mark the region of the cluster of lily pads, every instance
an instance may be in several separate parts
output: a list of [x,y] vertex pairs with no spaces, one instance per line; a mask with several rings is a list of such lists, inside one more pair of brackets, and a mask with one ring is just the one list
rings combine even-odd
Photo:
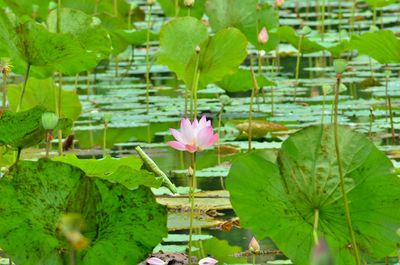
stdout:
[[[0,62],[2,102],[0,114],[0,246],[9,264],[165,264],[179,262],[179,258],[165,258],[166,253],[184,252],[183,262],[201,264],[232,263],[231,250],[221,254],[213,251],[233,248],[221,243],[205,237],[203,227],[208,226],[229,231],[236,227],[246,229],[258,239],[271,239],[282,260],[296,264],[368,264],[391,257],[395,259],[400,241],[400,179],[391,159],[398,158],[398,82],[400,67],[400,44],[399,35],[400,5],[394,0],[337,1],[255,0],[57,0],[0,0]],[[263,261],[263,248],[253,236],[246,252],[238,254],[244,263],[251,256],[253,264]],[[189,236],[171,251],[168,247],[169,230],[186,230]],[[202,194],[204,176],[216,177],[219,191]],[[213,194],[230,197],[222,206],[202,199]],[[220,212],[231,209],[239,219],[222,220]],[[185,224],[173,227],[176,219]]]

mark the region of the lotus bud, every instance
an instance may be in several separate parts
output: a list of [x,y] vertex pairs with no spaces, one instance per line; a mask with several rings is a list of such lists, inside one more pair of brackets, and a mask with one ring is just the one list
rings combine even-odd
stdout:
[[195,49],[196,54],[199,54],[201,50],[200,46],[198,44]]
[[379,28],[377,26],[373,25],[372,24],[369,30],[369,31],[374,32],[378,32],[379,30]]
[[220,101],[222,105],[230,105],[232,103],[232,99],[227,95],[221,95],[219,98]]
[[331,85],[327,84],[324,84],[322,87],[323,96],[324,94],[325,96],[333,91]]
[[283,0],[276,0],[275,3],[277,8],[281,8],[283,5],[285,1]]
[[45,112],[44,114],[43,112],[41,119],[42,117],[42,124],[44,129],[49,131],[54,130],[54,129],[57,125],[59,120],[58,116],[55,113],[51,112]]
[[390,77],[392,74],[391,70],[385,70],[385,72],[384,73],[387,78],[391,78]]
[[156,1],[154,0],[147,0],[146,4],[147,2],[147,5],[154,5]]
[[146,262],[147,264],[152,265],[165,265],[166,263],[162,260],[158,258],[154,257],[152,257],[146,260]]
[[197,263],[200,265],[214,265],[218,263],[218,260],[215,259],[210,257],[207,257],[202,259]]
[[249,251],[253,254],[258,254],[260,251],[260,246],[258,242],[255,237],[253,237],[250,242],[249,245]]
[[192,167],[190,166],[188,169],[188,174],[189,176],[193,176],[194,175],[194,171]]
[[305,35],[309,35],[312,31],[312,29],[308,26],[304,26],[301,31],[301,34],[305,36]]
[[259,33],[258,36],[258,42],[261,44],[266,44],[268,42],[269,38],[268,32],[266,28],[267,27],[263,27]]
[[324,239],[320,239],[318,245],[316,245],[313,251],[311,259],[311,265],[332,265],[334,264],[333,259],[332,253],[331,253],[325,240]]
[[343,59],[336,59],[335,61],[334,59],[333,66],[336,73],[337,74],[343,74],[341,73],[345,72],[347,65],[347,61]]
[[110,113],[105,113],[103,119],[104,119],[104,123],[106,124],[110,123],[112,116],[112,114]]
[[194,5],[195,1],[196,0],[184,0],[184,5],[189,8],[190,8]]
[[48,10],[49,12],[56,9],[57,7],[57,3],[53,1],[50,1],[48,5]]

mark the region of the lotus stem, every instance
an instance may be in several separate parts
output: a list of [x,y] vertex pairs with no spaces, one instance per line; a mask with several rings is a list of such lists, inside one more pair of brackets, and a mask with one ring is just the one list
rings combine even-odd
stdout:
[[253,109],[253,105],[254,97],[259,88],[255,74],[253,69],[252,62],[250,66],[253,85],[253,86],[251,94],[250,103],[248,127],[248,151],[251,151],[252,149],[252,125]]
[[294,102],[296,102],[297,94],[297,88],[299,81],[299,75],[301,60],[302,55],[301,51],[304,35],[301,35],[299,39],[298,46],[298,53],[296,62],[296,66],[295,81],[296,79],[295,85],[295,89]]
[[252,254],[252,264],[255,265],[256,263],[256,255],[254,254]]
[[6,110],[7,108],[7,85],[8,75],[7,70],[3,69],[3,73],[2,77],[3,79],[2,94],[2,106],[3,110]]
[[192,84],[191,106],[191,113],[192,119],[196,118],[197,116],[197,96],[198,84],[200,76],[199,66],[200,54],[200,47],[196,47],[196,59],[195,63],[194,74]]
[[107,132],[108,126],[107,122],[104,123],[103,138],[103,157],[106,157],[107,153]]
[[71,249],[71,259],[70,261],[71,265],[77,265],[77,252],[72,246]]
[[[271,86],[271,116],[274,116],[274,100],[275,102],[274,95],[274,86]],[[271,80],[272,82],[275,78],[275,66],[276,60],[274,57],[272,61],[271,74]]]
[[51,145],[51,140],[50,142],[51,137],[51,133],[52,132],[48,131],[46,133],[46,157],[50,157],[49,156]]
[[28,80],[31,67],[31,64],[29,63],[28,62],[27,67],[25,74],[25,77],[22,90],[21,91],[19,101],[16,110],[16,112],[19,112],[21,108],[23,100],[23,99],[26,89],[27,82]]
[[151,171],[157,176],[162,178],[165,186],[174,194],[176,194],[177,190],[175,186],[170,180],[167,176],[157,165],[141,148],[142,147],[138,146],[135,149],[144,163],[148,168]]
[[[394,123],[393,116],[393,112],[391,103],[391,99],[388,93],[388,90],[389,76],[386,76],[385,85],[385,90],[387,106],[389,109],[389,113],[391,129],[392,141],[392,145],[394,145],[396,141],[395,134]],[[387,109],[386,107],[386,111],[387,113]]]
[[[62,75],[63,74],[59,73],[59,77],[58,94],[58,106],[57,111],[58,117],[62,117],[61,105],[62,103]],[[63,147],[62,134],[62,130],[58,130],[58,152],[61,157],[63,154]]]
[[342,74],[337,74],[337,79],[335,92],[334,117],[334,136],[336,153],[337,159],[340,182],[341,191],[343,198],[345,212],[345,216],[349,234],[351,239],[351,243],[352,249],[354,253],[356,262],[357,265],[361,265],[361,261],[357,244],[354,232],[352,225],[349,204],[348,199],[345,187],[345,183],[343,167],[341,159],[341,156],[339,142],[338,119],[339,92],[341,83]]
[[193,235],[193,229],[194,209],[195,205],[194,202],[195,198],[194,198],[196,178],[196,153],[192,153],[192,161],[191,165],[192,171],[191,175],[190,192],[189,190],[190,196],[190,208],[191,206],[190,213],[189,233],[188,254],[188,264],[192,264],[192,247],[193,243],[192,239]]
[[356,4],[356,0],[352,0],[353,3],[352,8],[350,23],[350,33],[353,33],[354,31],[355,24],[355,20]]
[[148,10],[147,32],[146,37],[146,54],[145,58],[146,62],[146,72],[145,76],[146,82],[146,114],[150,113],[149,112],[149,92],[151,84],[150,83],[150,66],[149,59],[150,39],[150,35],[151,21],[152,5],[149,5]]
[[321,41],[324,41],[325,27],[325,0],[322,0],[321,9],[321,22],[320,27]]
[[179,0],[175,0],[175,17],[177,17],[179,13],[179,8],[180,10],[179,5]]
[[371,140],[372,136],[372,127],[374,119],[373,109],[371,106],[370,110],[369,121],[369,127],[368,136]]
[[[262,66],[262,56],[260,51],[258,51],[258,76],[262,76],[263,75]],[[264,89],[261,87],[260,89],[262,97],[263,97],[263,103],[265,103],[266,102]],[[257,97],[258,99],[258,94]]]
[[[224,104],[221,104],[221,108],[218,117],[218,135],[221,135],[222,116],[222,115],[224,111]],[[221,154],[220,141],[220,137],[218,140],[217,153],[217,157],[218,165],[222,164],[221,163]],[[224,191],[225,190],[224,179],[224,177],[220,176],[220,179],[221,187]]]

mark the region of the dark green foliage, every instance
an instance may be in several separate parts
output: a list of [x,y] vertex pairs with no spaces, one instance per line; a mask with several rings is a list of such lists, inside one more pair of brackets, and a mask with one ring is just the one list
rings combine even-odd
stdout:
[[10,173],[0,180],[0,210],[1,214],[0,225],[0,245],[11,257],[16,264],[32,265],[41,264],[65,264],[69,258],[70,246],[58,229],[61,216],[65,214],[79,214],[84,221],[82,233],[90,242],[88,248],[78,253],[78,263],[86,265],[105,264],[136,264],[147,256],[167,233],[166,224],[166,209],[155,202],[154,196],[148,188],[141,187],[131,192],[123,186],[93,177],[88,177],[79,169],[67,164],[42,159],[37,162],[22,161],[16,166],[12,168]]
[[[319,209],[318,233],[326,239],[335,256],[335,264],[353,264],[354,260],[349,245],[350,240],[344,215],[343,199],[340,188],[333,132],[333,126],[313,126],[302,130],[290,137],[284,142],[277,159],[277,163],[273,163],[256,153],[247,154],[234,162],[227,180],[227,187],[230,192],[232,204],[244,227],[251,229],[259,239],[269,236],[286,255],[296,264],[302,265],[309,264],[309,256],[314,243],[313,238],[313,229],[315,210]],[[399,206],[400,180],[394,173],[393,166],[384,153],[380,151],[363,135],[352,131],[346,127],[339,127],[339,143],[345,177],[346,190],[350,203],[352,223],[363,259],[369,260],[381,258],[393,252],[399,239],[395,232],[400,225],[400,210]]]

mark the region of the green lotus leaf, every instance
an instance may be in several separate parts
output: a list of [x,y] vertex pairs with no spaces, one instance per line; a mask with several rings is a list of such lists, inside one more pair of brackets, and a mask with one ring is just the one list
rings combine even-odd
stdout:
[[[31,147],[45,140],[45,130],[42,124],[42,114],[47,111],[44,107],[37,106],[22,112],[14,113],[10,111],[4,112],[0,118],[0,131],[2,132],[0,135],[0,145],[4,145],[15,149]],[[65,118],[59,120],[59,129],[68,131],[72,125],[72,120]]]
[[157,244],[167,235],[166,222],[166,211],[164,207],[156,203],[153,195],[147,187],[141,187],[132,192],[121,185],[112,183],[98,178],[88,177],[79,169],[64,163],[42,159],[37,162],[25,161],[20,161],[18,166],[12,168],[11,172],[0,180],[0,190],[2,195],[0,199],[0,209],[2,216],[0,223],[0,245],[16,264],[34,265],[39,264],[68,264],[71,253],[70,247],[60,230],[60,219],[66,214],[78,215],[84,224],[81,228],[81,233],[89,242],[88,246],[77,253],[77,262],[84,265],[103,264],[137,264],[148,255]]
[[70,155],[52,158],[52,160],[66,163],[79,168],[84,171],[87,176],[91,177],[95,177],[115,183],[118,183],[123,185],[129,189],[136,189],[141,185],[158,188],[163,183],[162,179],[157,178],[150,172],[140,169],[142,165],[142,161],[137,157],[133,156],[129,156],[121,158],[114,158],[107,156],[102,159],[79,159],[73,154],[68,154]]
[[382,64],[396,63],[400,63],[400,42],[397,38],[392,31],[386,30],[374,32],[368,32],[361,35],[353,35],[350,42],[351,49],[357,49],[360,54],[366,54],[373,58]]
[[[279,28],[279,32],[280,36],[282,42],[287,42],[293,46],[294,48],[298,49],[299,43],[301,36],[297,35],[296,31],[291,27],[287,26],[283,26]],[[315,42],[311,40],[306,36],[301,37],[303,38],[301,47],[300,52],[304,54],[317,52],[325,49],[326,48]]]
[[[174,71],[180,79],[185,80],[186,68],[195,53],[196,46],[200,46],[203,42],[207,41],[209,37],[207,31],[207,27],[195,18],[187,17],[183,18],[177,18],[165,24],[161,29],[159,38],[160,44],[159,50],[157,56],[158,62],[168,66],[170,70]],[[196,35],[192,33],[196,31]]]
[[160,38],[160,49],[158,55],[158,60],[161,64],[165,64],[172,70],[176,72],[179,78],[183,79],[190,88],[194,79],[194,71],[197,59],[196,46],[200,47],[200,53],[198,69],[200,73],[199,84],[199,88],[203,88],[208,84],[216,82],[222,79],[225,75],[234,73],[247,55],[247,41],[245,37],[239,30],[232,28],[221,30],[211,37],[208,36],[207,29],[201,22],[194,18],[188,17],[175,19],[168,23],[161,29]]
[[[38,105],[44,107],[48,111],[57,113],[57,109],[56,105],[58,101],[58,88],[52,79],[41,79],[29,78],[27,84],[23,101],[22,100],[21,110],[27,110]],[[65,117],[74,121],[77,120],[82,111],[82,107],[78,95],[73,91],[67,91],[63,89],[61,92],[62,103],[61,108],[61,117]],[[22,84],[18,85],[10,85],[8,97],[9,97],[10,108],[15,111],[18,105]]]
[[371,6],[377,8],[384,7],[397,2],[395,1],[397,0],[365,0],[366,3]]
[[[277,164],[270,162],[259,154],[250,153],[234,161],[227,180],[227,187],[230,192],[233,208],[240,218],[243,226],[252,230],[259,239],[269,236],[275,243],[295,264],[303,265],[309,264],[311,250],[313,246],[313,228],[316,208],[319,212],[318,227],[318,234],[326,239],[335,257],[335,264],[354,264],[354,258],[349,245],[351,241],[346,224],[338,171],[333,127],[329,125],[324,127],[316,126],[306,128],[288,138],[283,144],[277,159]],[[395,175],[391,161],[364,136],[345,127],[339,127],[339,144],[345,177],[345,188],[349,201],[352,223],[362,258],[368,262],[389,255],[395,248],[398,239],[396,231],[400,225],[400,210],[399,206],[400,179]]]
[[[223,89],[229,92],[237,92],[248,91],[252,90],[253,86],[253,82],[251,74],[251,71],[247,69],[239,69],[235,74],[225,76],[221,81],[217,82],[217,85]],[[258,75],[256,76],[259,87],[270,86],[275,86],[276,84],[263,76]]]
[[[111,51],[111,40],[106,30],[101,26],[101,22],[97,17],[90,16],[79,10],[67,8],[62,8],[60,11],[60,33],[71,35],[71,37],[79,42],[82,51],[80,55],[80,60],[85,63],[77,69],[72,69],[66,73],[69,74],[73,74],[93,68],[103,59],[108,57]],[[49,15],[47,21],[49,32],[57,32],[57,10],[53,10]]]
[[[208,0],[206,3],[206,12],[209,17],[210,24],[214,31],[218,31],[225,28],[233,27],[238,28],[257,49],[268,51],[275,49],[279,42],[279,35],[276,30],[279,25],[279,14],[273,7],[268,4],[260,4],[258,0],[249,0],[245,1],[239,0],[229,0],[225,1],[213,0]],[[258,43],[258,34],[264,26],[267,28],[269,35],[269,39],[267,43],[262,45]]]

